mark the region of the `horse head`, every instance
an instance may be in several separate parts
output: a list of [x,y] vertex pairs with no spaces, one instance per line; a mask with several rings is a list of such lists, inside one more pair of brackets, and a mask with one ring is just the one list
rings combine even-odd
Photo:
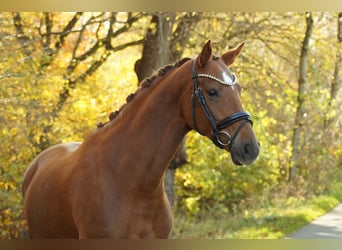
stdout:
[[193,129],[211,139],[215,145],[230,152],[233,162],[237,165],[247,165],[253,163],[259,155],[259,144],[253,130],[253,123],[250,114],[243,110],[240,98],[242,88],[238,81],[236,76],[228,68],[240,53],[244,44],[242,43],[235,48],[228,51],[219,57],[213,55],[210,41],[208,41],[197,58],[192,61],[192,83],[187,96],[191,95],[191,109],[189,109],[189,102],[183,107],[185,119],[188,125]]

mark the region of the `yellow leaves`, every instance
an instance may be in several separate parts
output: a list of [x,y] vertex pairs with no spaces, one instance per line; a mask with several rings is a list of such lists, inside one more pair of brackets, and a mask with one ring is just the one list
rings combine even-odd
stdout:
[[182,176],[181,176],[183,180],[183,185],[186,187],[191,186],[194,181],[195,180],[193,176],[191,174],[187,173],[186,173]]
[[1,131],[2,132],[2,136],[9,137],[14,136],[18,133],[19,129],[18,127],[13,127],[11,128],[7,127],[3,127]]
[[10,189],[14,189],[15,187],[14,183],[9,182],[1,180],[0,181],[0,189],[4,191],[9,191]]
[[283,143],[284,142],[288,140],[289,138],[285,135],[280,133],[279,135],[278,133],[279,142]]
[[191,214],[195,215],[196,214],[200,211],[199,203],[198,202],[200,199],[200,197],[190,197],[185,199],[185,205],[186,207],[190,213]]

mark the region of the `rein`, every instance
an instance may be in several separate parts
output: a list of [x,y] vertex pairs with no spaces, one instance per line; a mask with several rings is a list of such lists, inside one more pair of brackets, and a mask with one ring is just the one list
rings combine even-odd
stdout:
[[[192,117],[195,130],[201,134],[202,134],[199,130],[196,122],[196,118],[195,109],[196,104],[195,97],[202,108],[206,117],[210,123],[213,129],[212,134],[212,140],[216,146],[223,149],[226,145],[230,149],[232,146],[235,139],[242,128],[247,122],[253,124],[251,117],[249,113],[245,111],[241,111],[233,114],[229,116],[217,123],[208,106],[202,90],[199,86],[197,80],[199,78],[207,78],[215,81],[221,84],[228,86],[234,86],[237,82],[237,78],[233,73],[233,78],[231,82],[224,81],[216,77],[209,74],[199,74],[196,72],[195,61],[193,59],[192,66],[192,79],[193,83],[192,104]],[[230,126],[235,123],[241,121],[242,121],[238,128],[233,136],[232,136],[227,132],[222,129]]]

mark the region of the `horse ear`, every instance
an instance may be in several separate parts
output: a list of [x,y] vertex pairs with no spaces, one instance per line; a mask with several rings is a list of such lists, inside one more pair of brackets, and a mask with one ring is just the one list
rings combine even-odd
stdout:
[[244,45],[244,42],[240,44],[235,48],[230,50],[221,56],[222,59],[225,63],[228,66],[232,64],[237,56],[239,55]]
[[207,63],[211,57],[212,55],[212,51],[211,42],[209,39],[208,41],[204,46],[201,52],[197,58],[196,63],[199,68],[204,67]]

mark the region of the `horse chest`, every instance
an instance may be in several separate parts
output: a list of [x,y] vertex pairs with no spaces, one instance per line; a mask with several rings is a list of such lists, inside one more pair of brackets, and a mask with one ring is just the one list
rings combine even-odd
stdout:
[[161,203],[160,205],[150,204],[147,203],[139,208],[137,208],[137,211],[132,213],[131,219],[127,221],[129,226],[130,235],[129,238],[168,238],[170,234],[172,227],[172,215],[170,210],[168,204]]
[[85,199],[79,200],[80,204],[75,204],[74,207],[80,208],[75,214],[76,225],[79,232],[80,238],[168,238],[170,234],[172,226],[172,214],[166,199],[164,195],[152,198],[152,197],[147,198],[142,195],[134,194],[123,191],[115,194],[102,196],[93,195],[94,199]]
[[172,227],[172,214],[167,201],[162,198],[157,200],[145,200],[137,201],[133,202],[133,204],[127,203],[127,206],[121,207],[122,211],[120,211],[117,220],[122,227],[119,227],[120,233],[122,238],[168,238],[170,234]]

